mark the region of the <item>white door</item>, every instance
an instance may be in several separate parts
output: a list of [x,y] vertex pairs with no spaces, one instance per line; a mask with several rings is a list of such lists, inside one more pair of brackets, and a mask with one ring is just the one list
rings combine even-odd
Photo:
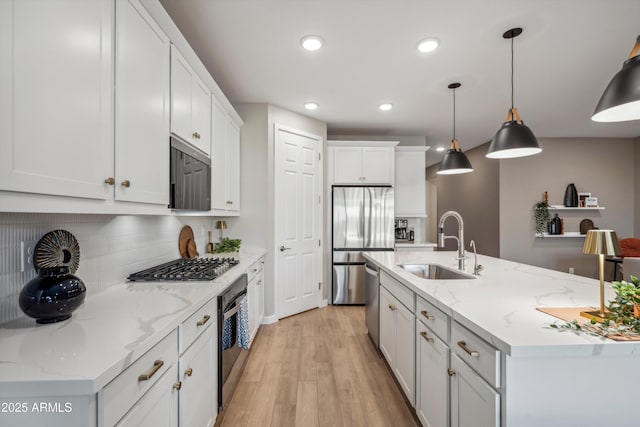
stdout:
[[322,138],[275,124],[275,149],[276,153],[275,182],[275,268],[275,276],[276,314],[281,318],[319,306],[321,293],[321,242],[322,204],[320,198],[320,189],[322,169],[319,157],[322,144]]

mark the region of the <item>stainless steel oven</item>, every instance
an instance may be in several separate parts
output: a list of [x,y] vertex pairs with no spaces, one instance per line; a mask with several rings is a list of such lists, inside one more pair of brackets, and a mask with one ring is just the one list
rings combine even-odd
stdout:
[[222,294],[218,298],[218,412],[222,411],[231,397],[241,375],[248,352],[238,345],[240,319],[239,314],[241,302],[247,295],[247,275],[243,274]]

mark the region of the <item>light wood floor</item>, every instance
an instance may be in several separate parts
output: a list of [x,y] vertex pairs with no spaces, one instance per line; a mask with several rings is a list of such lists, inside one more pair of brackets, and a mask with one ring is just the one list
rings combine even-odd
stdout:
[[275,324],[262,326],[253,345],[243,374],[230,403],[216,424],[225,427],[249,426],[253,427],[272,426],[276,427],[297,426],[305,427],[344,426],[382,426],[417,426],[396,384],[389,373],[383,361],[377,354],[367,334],[364,322],[364,307],[341,307],[327,306],[284,319]]

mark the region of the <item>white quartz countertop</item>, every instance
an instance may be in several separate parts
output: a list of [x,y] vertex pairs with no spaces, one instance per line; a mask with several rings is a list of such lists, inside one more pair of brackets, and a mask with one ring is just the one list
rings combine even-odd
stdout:
[[[640,342],[617,342],[603,338],[552,329],[547,326],[559,319],[538,311],[535,307],[593,307],[599,305],[599,280],[592,279],[486,256],[478,255],[478,263],[484,265],[484,270],[474,279],[448,280],[430,280],[420,278],[402,269],[399,264],[418,264],[431,263],[457,269],[456,252],[447,252],[402,251],[393,253],[385,252],[365,252],[363,256],[419,295],[438,307],[454,319],[512,357],[545,356],[553,352],[553,356],[566,356],[605,354],[622,355],[640,354]],[[605,300],[610,300],[615,296],[610,283],[605,283]],[[467,260],[465,272],[472,275],[474,261],[472,253]]]
[[261,249],[243,248],[239,253],[212,255],[207,256],[234,256],[241,262],[213,281],[201,282],[130,282],[115,286],[94,295],[87,295],[84,303],[68,320],[53,324],[37,325],[34,319],[26,317],[0,325],[0,397],[14,397],[32,395],[35,389],[44,396],[83,395],[96,393],[129,365],[153,346],[212,298],[218,295],[267,252]]
[[436,248],[438,244],[431,242],[396,242],[394,247],[401,248]]

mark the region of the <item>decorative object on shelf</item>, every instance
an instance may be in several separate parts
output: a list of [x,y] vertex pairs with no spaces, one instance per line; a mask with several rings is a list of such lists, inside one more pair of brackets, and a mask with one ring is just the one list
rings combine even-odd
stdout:
[[563,230],[562,229],[562,221],[559,217],[557,213],[556,213],[554,217],[549,221],[548,226],[548,233],[551,235],[561,235]]
[[209,230],[208,233],[207,253],[213,253],[214,247],[212,241],[212,231]]
[[522,28],[514,28],[507,31],[503,34],[503,38],[511,40],[511,105],[505,122],[495,135],[489,147],[486,157],[500,159],[522,157],[536,154],[541,152],[542,150],[534,134],[523,122],[517,110],[514,106],[514,61],[513,46],[514,38],[518,36],[522,33]]
[[48,268],[66,266],[72,274],[76,272],[79,266],[80,258],[80,248],[78,242],[71,232],[59,229],[46,233],[36,244],[34,248],[33,265],[36,272],[43,268]]
[[545,200],[538,202],[534,205],[534,211],[535,231],[536,235],[542,237],[547,230],[548,232],[548,226],[550,219],[549,211],[548,198],[547,192],[545,192]]
[[70,318],[72,313],[82,304],[85,298],[86,288],[82,280],[70,273],[70,266],[63,265],[61,266],[40,268],[38,276],[26,284],[19,296],[19,306],[26,315],[36,319],[36,322],[42,324],[58,322]]
[[227,230],[227,224],[225,220],[218,220],[216,223],[216,229],[220,230],[220,241],[222,241],[223,237],[223,233],[226,228]]
[[186,224],[181,230],[179,237],[179,248],[180,254],[182,258],[195,258],[199,256],[195,239],[192,228]]
[[591,197],[591,193],[589,192],[578,192],[578,207],[584,208],[585,206],[586,208],[586,199],[589,197]]
[[467,157],[462,151],[455,134],[455,117],[456,113],[455,94],[455,89],[459,88],[462,85],[459,83],[450,83],[448,88],[453,90],[453,138],[449,149],[441,160],[437,174],[460,174],[474,172],[470,162]]
[[620,256],[622,253],[615,230],[592,230],[587,232],[583,248],[583,253],[588,254],[598,255],[599,259],[600,300],[600,306],[599,310],[593,311],[586,311],[579,313],[583,316],[589,318],[595,318],[598,320],[604,320],[608,318],[608,312],[605,311],[604,294],[604,256]]
[[580,229],[580,234],[585,235],[588,231],[592,229],[596,229],[592,220],[590,219],[583,219],[580,223],[579,227]]
[[585,201],[585,207],[588,208],[596,208],[599,206],[598,203],[598,198],[596,197],[587,197]]
[[241,239],[221,238],[220,242],[215,243],[213,253],[222,253],[239,252],[240,247],[241,243]]
[[564,206],[567,207],[578,207],[578,194],[575,185],[571,182],[566,188],[564,196]]
[[591,120],[598,122],[619,122],[640,119],[640,36],[638,36],[630,54],[627,60],[624,61],[622,69],[614,76],[606,88],[598,103]]

